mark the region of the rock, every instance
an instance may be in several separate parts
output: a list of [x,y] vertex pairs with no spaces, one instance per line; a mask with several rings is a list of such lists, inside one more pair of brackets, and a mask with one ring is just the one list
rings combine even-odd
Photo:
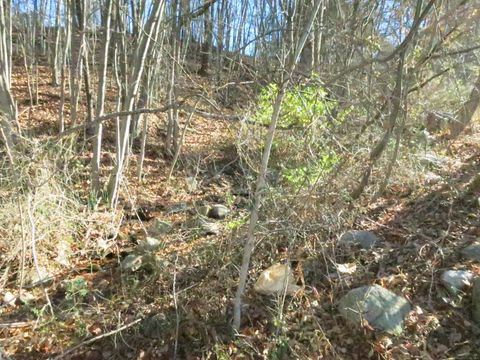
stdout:
[[443,273],[441,277],[441,281],[450,293],[454,295],[463,290],[470,285],[473,278],[473,274],[469,271],[461,270],[448,270]]
[[430,185],[436,184],[442,181],[443,180],[442,176],[439,175],[432,172],[429,172],[425,174],[425,182]]
[[369,231],[359,230],[352,230],[346,232],[341,236],[339,240],[339,244],[344,245],[358,245],[364,249],[372,249],[379,240],[379,239],[375,234]]
[[197,224],[202,234],[207,235],[216,235],[220,234],[220,228],[219,224],[212,222],[211,222],[207,220],[202,217],[200,217],[197,222]]
[[291,294],[300,289],[300,287],[295,284],[295,279],[291,270],[290,266],[281,264],[274,264],[267,269],[262,272],[254,285],[254,290],[259,293],[264,294],[282,294],[285,290],[285,285],[287,285],[286,292],[287,294]]
[[448,158],[446,157],[440,156],[436,154],[432,153],[428,153],[418,157],[421,163],[426,166],[442,167],[448,163]]
[[31,293],[24,290],[22,290],[18,298],[21,303],[23,304],[27,304],[32,302],[35,300],[35,296]]
[[56,261],[61,265],[65,266],[69,266],[70,264],[69,259],[72,254],[72,252],[71,247],[69,242],[65,240],[61,240],[56,246],[57,250],[57,254]]
[[122,260],[121,265],[121,269],[124,270],[128,270],[133,272],[139,269],[142,265],[142,261],[143,255],[130,254]]
[[480,325],[480,278],[476,278],[473,280],[472,295],[472,313],[474,321],[479,325]]
[[191,206],[190,208],[187,203],[183,202],[172,205],[173,206],[169,207],[168,212],[170,214],[174,214],[178,213],[187,212],[191,210]]
[[211,206],[207,205],[200,205],[202,206],[198,206],[196,209],[197,214],[207,217],[210,210],[211,210]]
[[195,192],[198,188],[198,183],[195,177],[187,177],[185,180],[188,193],[189,192]]
[[475,242],[470,245],[464,248],[461,252],[464,258],[475,261],[480,262],[480,242]]
[[169,222],[158,219],[155,219],[149,227],[148,230],[149,234],[156,236],[164,235],[168,233],[172,230],[172,226]]
[[228,215],[230,211],[226,206],[220,204],[216,204],[212,206],[208,212],[208,217],[216,219],[223,219]]
[[393,335],[400,335],[403,330],[403,325],[404,319],[410,311],[411,307],[409,303],[404,297],[398,296],[394,293],[378,285],[365,286],[354,289],[350,291],[340,300],[339,307],[340,314],[349,321],[358,325],[362,325],[362,321],[367,321],[369,325],[377,329],[382,330]]
[[42,267],[39,267],[38,272],[35,266],[27,273],[26,274],[25,279],[25,283],[27,287],[35,287],[41,285],[45,285],[49,283],[53,280],[53,275],[48,272],[49,271]]
[[14,307],[15,307],[17,298],[14,294],[8,291],[4,294],[3,299],[3,303],[9,306]]
[[142,240],[139,244],[139,248],[141,251],[148,252],[154,252],[161,248],[163,244],[161,241],[155,238],[151,237],[146,237],[146,239]]

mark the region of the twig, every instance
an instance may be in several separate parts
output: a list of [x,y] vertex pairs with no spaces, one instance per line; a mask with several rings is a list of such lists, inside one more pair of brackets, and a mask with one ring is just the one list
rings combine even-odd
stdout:
[[143,316],[129,323],[109,332],[99,335],[88,340],[84,341],[70,349],[57,356],[53,359],[55,360],[63,358],[70,354],[76,350],[84,346],[92,343],[103,338],[105,338],[116,334],[124,330],[133,326],[143,320]]
[[21,328],[30,326],[35,325],[36,322],[34,321],[28,321],[24,322],[18,322],[4,323],[0,323],[0,328]]
[[36,249],[36,229],[33,214],[31,207],[32,201],[30,193],[28,196],[28,203],[27,212],[31,227],[31,239],[32,255],[34,263],[35,268],[39,279],[39,281],[42,286],[49,309],[52,316],[54,316],[54,311],[49,297],[48,292],[44,285],[45,280],[40,271]]
[[197,106],[198,102],[199,101],[197,101],[194,106],[190,113],[189,117],[185,123],[180,139],[180,141],[176,150],[169,173],[168,177],[167,178],[167,184],[168,184],[170,180],[177,162],[182,149],[187,129],[189,125]]
[[173,297],[175,310],[176,318],[175,338],[173,359],[175,360],[177,359],[178,345],[178,340],[179,330],[180,320],[178,308],[178,295],[176,291],[176,281],[177,271],[178,253],[175,260],[175,264],[173,278]]

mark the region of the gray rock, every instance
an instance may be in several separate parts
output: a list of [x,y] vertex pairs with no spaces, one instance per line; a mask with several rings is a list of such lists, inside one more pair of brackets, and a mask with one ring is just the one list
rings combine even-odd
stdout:
[[195,177],[188,177],[185,179],[188,192],[195,192],[198,188],[198,182]]
[[37,272],[36,266],[34,267],[26,274],[25,278],[25,282],[28,288],[29,287],[34,287],[42,285],[45,285],[49,283],[53,280],[53,275],[48,272],[48,270],[40,266]]
[[166,221],[155,219],[150,226],[148,230],[148,232],[154,236],[158,236],[163,235],[169,233],[172,229],[172,224]]
[[403,331],[403,323],[405,318],[411,309],[409,302],[404,298],[378,285],[365,286],[351,290],[340,300],[339,307],[340,314],[349,321],[360,325],[366,320],[370,326],[394,335],[400,335]]
[[124,270],[135,271],[139,269],[142,265],[142,261],[143,255],[130,254],[122,260],[121,265],[121,269]]
[[208,217],[216,219],[223,219],[228,215],[230,211],[226,206],[219,204],[215,204],[214,206],[213,204],[208,213]]
[[480,325],[480,278],[476,278],[473,280],[472,297],[472,313],[474,321],[479,325]]
[[429,172],[425,174],[425,182],[430,185],[436,184],[442,181],[443,179],[443,177],[439,175],[432,172]]
[[379,239],[375,234],[369,231],[359,230],[352,230],[346,232],[341,236],[339,240],[339,244],[344,245],[358,245],[364,249],[372,249],[379,240]]
[[219,224],[212,222],[205,220],[207,219],[199,218],[198,223],[198,225],[200,229],[202,234],[209,235],[218,235],[220,232],[220,228]]
[[3,303],[11,307],[15,307],[17,298],[14,294],[8,291],[4,294],[3,299]]
[[475,261],[480,262],[480,242],[476,242],[464,248],[461,252],[464,258],[466,259]]
[[57,254],[56,261],[61,265],[65,266],[69,266],[70,264],[69,259],[72,255],[73,254],[70,243],[68,241],[64,240],[60,240],[56,247],[57,249]]
[[186,203],[183,202],[172,205],[168,210],[168,213],[171,214],[186,212],[191,210],[191,207]]
[[443,285],[447,288],[448,291],[454,295],[465,289],[470,283],[473,278],[473,274],[469,271],[463,270],[448,270],[443,273],[441,277],[441,281]]
[[139,248],[141,251],[148,252],[154,252],[161,248],[163,244],[163,242],[155,238],[151,237],[146,237],[146,239],[142,240],[139,244]]
[[428,153],[418,157],[421,163],[426,166],[442,167],[448,163],[448,158],[446,157],[440,156],[436,154],[432,153]]

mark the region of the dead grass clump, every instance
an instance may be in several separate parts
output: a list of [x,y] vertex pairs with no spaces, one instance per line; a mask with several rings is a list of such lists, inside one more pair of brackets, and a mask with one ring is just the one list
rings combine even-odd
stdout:
[[34,261],[37,268],[47,269],[48,273],[52,274],[62,266],[68,266],[69,260],[74,247],[74,239],[78,238],[77,234],[82,231],[84,224],[81,214],[83,206],[78,198],[66,183],[72,176],[66,168],[60,171],[57,160],[51,154],[58,155],[62,150],[32,142],[24,153],[17,154],[16,163],[12,168],[8,163],[1,168],[0,219],[0,247],[1,251],[0,260],[0,266],[3,281],[0,285],[0,289],[4,287],[8,280],[19,282],[27,281],[24,276],[28,269],[33,269]]

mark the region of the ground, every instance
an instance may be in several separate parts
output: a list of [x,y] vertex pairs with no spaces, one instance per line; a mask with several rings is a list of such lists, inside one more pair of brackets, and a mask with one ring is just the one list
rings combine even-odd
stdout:
[[[82,226],[73,240],[72,254],[66,266],[56,266],[52,281],[44,286],[26,289],[33,300],[3,307],[0,313],[0,347],[14,359],[64,358],[69,359],[172,359],[175,353],[179,359],[364,359],[368,358],[389,359],[480,359],[480,329],[470,316],[469,292],[454,305],[446,301],[438,278],[444,269],[462,268],[480,275],[480,265],[461,259],[460,250],[480,237],[479,203],[480,189],[471,182],[480,172],[480,135],[474,133],[449,143],[448,163],[436,172],[443,178],[435,183],[422,178],[420,187],[411,188],[403,183],[393,184],[385,195],[374,200],[362,200],[349,207],[350,221],[330,228],[312,214],[304,218],[304,233],[295,228],[296,239],[288,239],[291,223],[269,223],[264,211],[245,299],[244,318],[240,334],[235,335],[231,329],[232,302],[237,284],[250,197],[243,189],[250,184],[241,168],[235,145],[239,124],[195,117],[187,133],[184,153],[169,182],[170,159],[161,155],[162,117],[150,116],[151,126],[143,178],[140,183],[135,176],[136,155],[132,157],[119,210],[113,212],[104,206],[89,210],[87,195],[83,200]],[[407,320],[405,334],[393,337],[370,328],[355,328],[345,322],[335,309],[340,297],[351,288],[376,283],[406,297],[414,309]],[[19,121],[25,133],[43,142],[57,134],[58,89],[50,86],[46,68],[39,84],[39,103],[29,110],[29,101],[19,101]],[[287,258],[292,261],[299,284],[305,287],[295,295],[282,299],[254,294],[251,285],[262,269]],[[159,260],[153,268],[130,272],[121,270],[120,262],[133,251],[155,218],[173,223],[173,230],[161,238],[162,246],[155,254]],[[227,219],[220,222],[220,235],[203,235],[188,225],[202,203],[225,203],[233,210]],[[382,244],[374,251],[343,251],[334,245],[342,231],[350,228],[372,230],[382,238]],[[12,89],[17,99],[28,99],[25,76],[17,69]],[[357,271],[340,277],[331,276],[336,264],[355,264]],[[7,279],[3,292],[18,293],[18,268]],[[111,165],[112,137],[107,134],[104,161],[105,171]],[[91,153],[87,142],[79,158],[87,173]],[[89,180],[86,174],[77,185],[79,193],[87,194]],[[104,223],[121,223],[121,227],[109,234],[104,231]],[[199,180],[197,188],[188,188],[188,177]],[[49,313],[45,292],[49,297],[54,314]],[[53,259],[56,253],[47,251],[44,260]],[[102,240],[107,244],[101,251],[97,245]],[[175,211],[181,203],[186,209]]]

